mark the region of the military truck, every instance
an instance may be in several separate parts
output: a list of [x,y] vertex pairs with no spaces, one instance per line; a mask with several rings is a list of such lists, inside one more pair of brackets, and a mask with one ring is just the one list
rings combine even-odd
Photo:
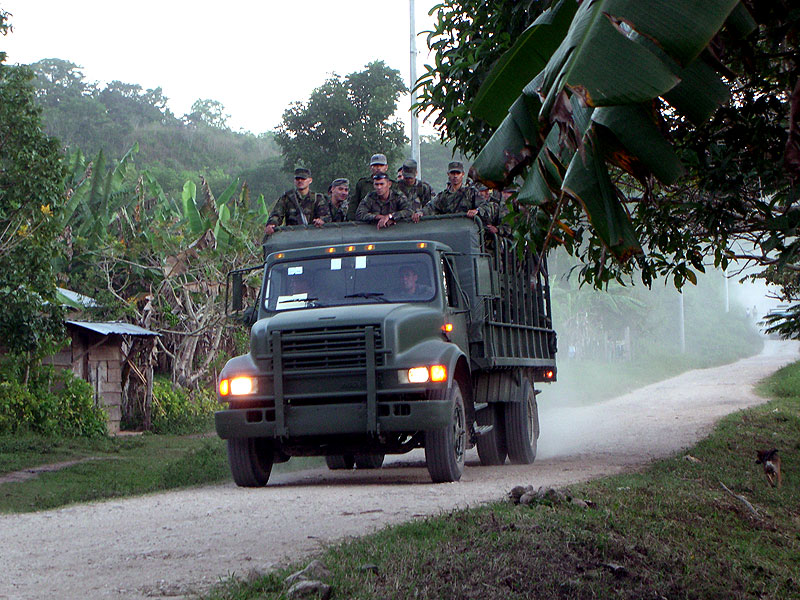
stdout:
[[[400,454],[424,447],[427,468],[434,483],[460,480],[466,451],[475,445],[482,465],[525,464],[535,460],[539,427],[535,384],[556,380],[556,334],[552,328],[547,263],[535,256],[520,256],[507,239],[489,233],[480,222],[461,215],[425,218],[379,230],[365,223],[331,223],[320,228],[299,226],[282,228],[266,240],[262,282],[250,335],[250,353],[228,360],[218,379],[218,398],[225,408],[215,413],[216,432],[226,441],[232,477],[238,486],[264,486],[274,464],[296,456],[324,456],[329,469],[380,468],[386,454]],[[243,282],[251,268],[230,272],[227,286],[231,313],[243,310]]]

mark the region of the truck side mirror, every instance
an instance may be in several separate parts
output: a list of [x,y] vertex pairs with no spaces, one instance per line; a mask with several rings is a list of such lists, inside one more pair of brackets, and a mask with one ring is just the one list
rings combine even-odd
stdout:
[[474,259],[475,270],[476,292],[476,296],[498,298],[498,293],[499,283],[497,273],[492,270],[489,256],[479,256]]
[[241,311],[243,307],[243,297],[242,272],[237,272],[232,274],[231,279],[231,311],[235,313]]

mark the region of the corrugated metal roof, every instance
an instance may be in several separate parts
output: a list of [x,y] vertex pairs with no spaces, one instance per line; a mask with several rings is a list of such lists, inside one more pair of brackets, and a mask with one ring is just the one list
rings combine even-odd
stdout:
[[122,322],[90,322],[66,321],[67,324],[86,329],[105,335],[121,335],[144,336],[160,336],[160,334],[143,328],[138,326]]
[[77,307],[97,307],[99,306],[95,299],[92,298],[67,289],[58,287],[57,290],[57,297],[59,293],[60,295],[59,299],[62,303]]

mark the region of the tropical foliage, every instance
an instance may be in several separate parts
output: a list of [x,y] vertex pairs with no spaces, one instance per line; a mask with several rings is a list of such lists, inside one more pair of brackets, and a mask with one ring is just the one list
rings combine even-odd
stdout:
[[[792,3],[725,0],[699,3],[690,1],[573,0],[487,3],[483,9],[471,0],[445,1],[435,7],[440,17],[428,43],[436,53],[435,64],[422,79],[422,110],[441,111],[437,122],[443,137],[476,156],[472,175],[494,187],[515,183],[521,185],[514,220],[517,240],[544,248],[561,244],[583,261],[582,279],[601,287],[613,278],[626,282],[636,268],[647,285],[657,276],[672,276],[676,285],[694,281],[708,259],[723,267],[736,258],[791,268],[797,255],[794,178],[798,175],[798,130],[797,54],[798,10]],[[490,36],[503,23],[509,35]]]
[[[30,83],[33,76],[28,68],[7,66],[4,62],[5,54],[0,51],[0,303],[4,309],[0,313],[0,344],[22,360],[31,361],[51,349],[63,334],[59,307],[55,300],[56,288],[53,261],[59,250],[57,238],[60,232],[58,221],[63,195],[63,169],[57,144],[41,132],[40,109],[35,105],[33,88]],[[5,33],[6,15],[0,10],[0,33]]]

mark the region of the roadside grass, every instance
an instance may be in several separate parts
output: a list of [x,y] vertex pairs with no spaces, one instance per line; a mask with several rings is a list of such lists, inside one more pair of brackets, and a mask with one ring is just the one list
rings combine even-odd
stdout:
[[[727,416],[706,440],[672,458],[656,462],[642,472],[609,477],[563,489],[567,497],[586,501],[589,508],[567,501],[541,500],[529,506],[501,502],[390,527],[375,534],[329,547],[320,557],[331,571],[332,598],[367,599],[527,599],[531,598],[712,599],[791,599],[800,597],[800,380],[800,362],[782,369],[760,385],[760,392],[773,398],[769,403]],[[221,583],[206,597],[211,600],[286,599],[285,577],[305,565],[295,564],[260,577],[253,574]],[[755,464],[757,449],[779,448],[784,475],[781,489],[768,487],[760,465]]]
[[[138,495],[205,484],[225,483],[231,480],[224,441],[216,437],[161,435],[128,436],[98,439],[57,439],[28,435],[0,435],[0,476],[17,471],[60,462],[89,459],[65,468],[42,473],[25,481],[0,483],[0,513],[28,512],[50,509],[76,503]],[[277,473],[323,465],[322,459],[293,459],[287,463],[276,464],[273,471]]]

